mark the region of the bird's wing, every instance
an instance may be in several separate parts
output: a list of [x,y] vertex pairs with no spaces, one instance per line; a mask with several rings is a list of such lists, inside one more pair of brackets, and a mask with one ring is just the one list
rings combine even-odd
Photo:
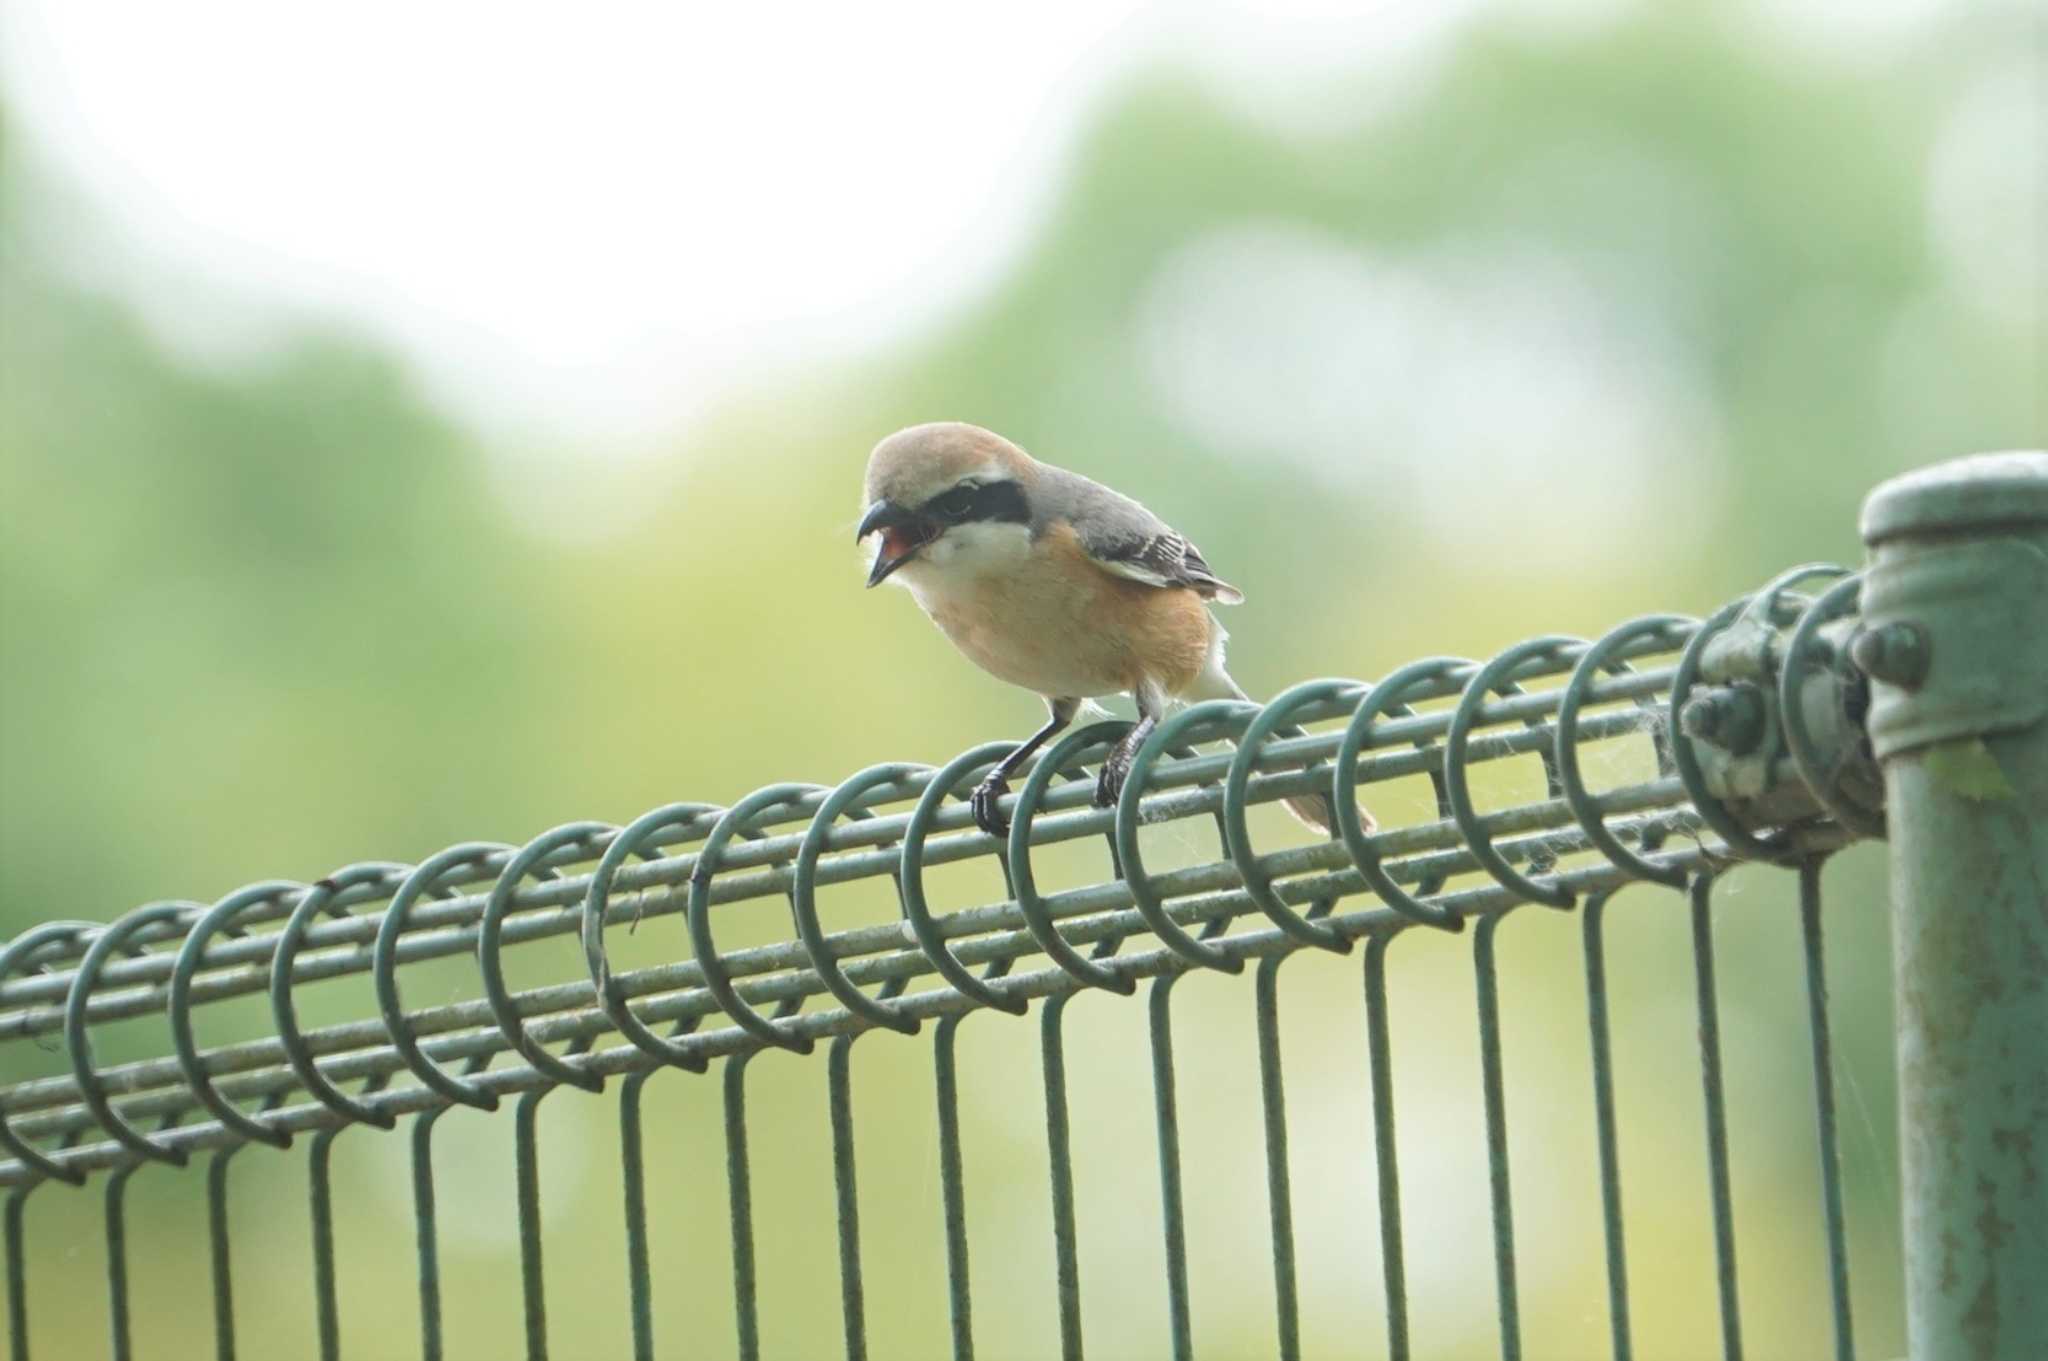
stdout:
[[1114,574],[1155,587],[1193,589],[1204,598],[1224,605],[1243,602],[1243,593],[1216,575],[1195,545],[1136,502],[1096,485],[1083,513],[1075,516],[1075,527],[1084,549],[1095,562]]
[[1156,534],[1095,542],[1084,539],[1083,543],[1092,558],[1110,572],[1157,588],[1180,587],[1195,589],[1202,597],[1224,604],[1242,603],[1242,591],[1217,577],[1194,545],[1177,532],[1168,529]]

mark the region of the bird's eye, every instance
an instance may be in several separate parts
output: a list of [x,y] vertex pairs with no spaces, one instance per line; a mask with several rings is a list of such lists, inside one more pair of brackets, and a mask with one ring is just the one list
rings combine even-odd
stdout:
[[961,520],[968,516],[975,507],[977,489],[969,484],[955,488],[939,497],[933,503],[934,509],[945,518],[952,520]]

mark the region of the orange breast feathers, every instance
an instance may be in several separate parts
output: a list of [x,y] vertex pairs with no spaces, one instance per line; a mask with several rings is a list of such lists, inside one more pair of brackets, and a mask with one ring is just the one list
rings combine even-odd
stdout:
[[926,602],[933,619],[965,654],[996,677],[1049,696],[1096,697],[1126,692],[1149,680],[1170,695],[1183,694],[1203,672],[1211,653],[1216,623],[1193,589],[1153,587],[1109,572],[1087,554],[1071,526],[1057,525],[1041,536],[1023,563]]

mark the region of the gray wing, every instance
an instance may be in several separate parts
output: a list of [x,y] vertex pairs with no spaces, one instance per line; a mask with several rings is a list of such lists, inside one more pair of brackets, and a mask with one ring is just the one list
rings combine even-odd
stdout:
[[1195,545],[1137,502],[1114,491],[1076,476],[1077,487],[1071,517],[1083,547],[1092,559],[1115,574],[1159,588],[1191,588],[1206,599],[1222,604],[1240,604],[1244,598],[1242,592],[1216,575]]
[[1167,528],[1158,534],[1092,542],[1084,537],[1083,542],[1091,557],[1113,573],[1156,587],[1184,587],[1196,590],[1203,598],[1226,604],[1241,603],[1244,598],[1240,590],[1216,576],[1195,546],[1177,532]]

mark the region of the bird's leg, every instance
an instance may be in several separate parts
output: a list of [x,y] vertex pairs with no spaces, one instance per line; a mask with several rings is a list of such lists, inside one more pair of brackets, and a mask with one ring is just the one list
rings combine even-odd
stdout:
[[1100,770],[1093,802],[1099,808],[1113,808],[1118,802],[1136,752],[1157,726],[1159,719],[1157,715],[1141,714],[1139,720],[1108,754]]
[[1114,807],[1117,803],[1137,751],[1157,727],[1166,704],[1166,696],[1151,684],[1142,684],[1133,691],[1139,715],[1138,721],[1115,746],[1105,759],[1098,777],[1094,803],[1098,807]]
[[1007,835],[1010,826],[998,808],[1000,800],[1010,792],[1008,778],[1047,741],[1070,725],[1079,707],[1079,700],[1074,698],[1048,698],[1049,717],[1048,722],[1001,761],[974,791],[970,800],[970,809],[976,825],[992,836],[1002,837]]

